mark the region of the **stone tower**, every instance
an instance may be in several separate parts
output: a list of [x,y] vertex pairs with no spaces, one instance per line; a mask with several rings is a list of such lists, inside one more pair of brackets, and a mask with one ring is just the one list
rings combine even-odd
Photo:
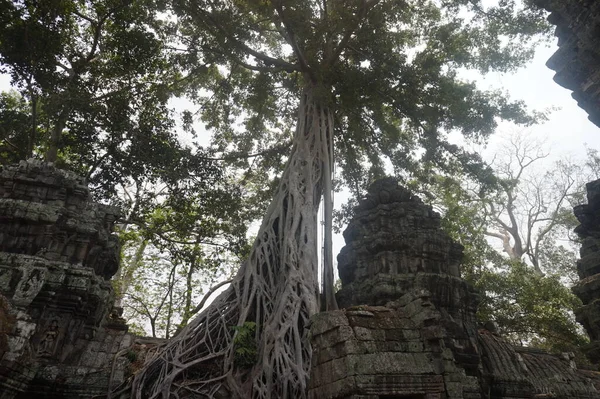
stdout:
[[440,229],[440,216],[392,178],[376,181],[369,189],[367,195],[355,209],[355,216],[344,233],[346,245],[338,256],[338,267],[343,286],[338,293],[338,302],[344,310],[316,315],[311,329],[315,356],[309,394],[313,398],[351,398],[410,397],[431,399],[450,398],[481,398],[480,376],[482,371],[477,345],[477,331],[475,323],[477,296],[473,288],[460,278],[459,266],[462,259],[462,248]]
[[343,285],[337,297],[341,307],[364,304],[381,305],[400,298],[411,291],[425,290],[431,294],[431,300],[439,309],[443,309],[458,320],[474,322],[477,305],[477,296],[473,288],[461,278],[459,267],[463,257],[461,245],[454,242],[440,227],[440,215],[390,177],[376,182],[370,187],[366,196],[355,209],[355,215],[344,233],[346,244],[338,256],[338,270]]
[[576,311],[577,321],[583,325],[592,341],[586,351],[588,358],[594,363],[600,363],[600,179],[587,184],[587,190],[588,204],[577,206],[575,210],[575,214],[581,224],[575,230],[583,241],[580,251],[581,258],[578,262],[577,269],[580,280],[573,288],[573,292],[582,300],[583,306]]
[[[118,352],[132,343],[132,337],[126,333],[127,327],[117,314],[111,314],[114,293],[109,279],[117,271],[119,259],[118,239],[111,231],[118,214],[117,208],[98,204],[92,201],[84,179],[43,162],[32,160],[22,162],[16,166],[0,166],[0,398],[84,398],[106,393],[111,375],[110,366]],[[123,379],[122,358],[111,378],[116,382]]]
[[[355,215],[344,234],[346,243],[337,260],[343,288],[338,292],[338,303],[345,309],[318,314],[313,318],[311,328],[313,352],[309,397],[315,399],[374,399],[389,398],[444,399],[600,398],[600,374],[578,369],[569,353],[558,356],[539,350],[510,344],[495,332],[477,326],[475,318],[478,294],[460,276],[461,246],[453,242],[440,228],[440,216],[392,179],[384,179],[373,184],[355,211]],[[597,261],[600,243],[600,182],[589,203],[598,204],[595,218],[589,229],[594,229],[595,238],[589,241],[586,251],[594,254],[591,261],[582,260],[588,273],[598,275],[600,268]],[[594,331],[600,333],[600,305],[592,301],[585,312]],[[589,283],[589,292],[596,292],[600,286],[593,277]]]

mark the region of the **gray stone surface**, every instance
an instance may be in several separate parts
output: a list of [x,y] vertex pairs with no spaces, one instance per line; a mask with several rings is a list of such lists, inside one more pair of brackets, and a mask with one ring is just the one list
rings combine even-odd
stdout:
[[587,192],[588,204],[575,207],[575,214],[581,224],[575,230],[583,240],[580,253],[582,258],[577,265],[580,280],[573,288],[573,292],[583,301],[583,306],[576,311],[577,320],[583,325],[592,341],[586,353],[592,362],[600,363],[600,245],[600,190],[600,180],[587,183]]
[[459,266],[462,259],[462,248],[440,229],[440,216],[392,179],[382,179],[369,188],[368,194],[355,209],[355,215],[344,233],[346,243],[338,257],[338,268],[343,288],[337,293],[338,303],[343,307],[363,304],[382,305],[395,300],[414,290],[422,289],[430,293],[432,303],[457,317],[474,321],[477,302],[477,293],[460,278]]
[[579,106],[588,112],[590,121],[600,126],[600,3],[596,0],[535,0],[536,4],[551,12],[548,20],[556,27],[555,34],[558,38],[559,50],[547,61],[547,66],[556,72],[554,79],[557,83],[566,88],[573,91],[572,96],[577,102]]
[[[391,179],[385,179],[374,184],[356,210],[356,215],[345,233],[346,245],[338,258],[342,285],[338,298],[344,309],[315,315],[311,325],[313,353],[309,397],[316,399],[371,399],[403,397],[440,399],[599,398],[600,374],[577,369],[570,355],[558,356],[525,348],[516,348],[492,331],[477,327],[475,320],[478,294],[459,276],[462,249],[440,230],[439,216]],[[599,285],[596,280],[589,280],[584,291],[593,303]],[[597,240],[589,240],[582,251],[589,256],[598,252]],[[599,227],[599,220],[581,229],[588,232]],[[600,204],[600,189],[597,195],[591,194]],[[494,330],[493,323],[486,323]]]
[[118,241],[111,229],[118,215],[117,209],[92,202],[84,179],[39,161],[23,161],[18,165],[1,167],[0,172],[0,218],[2,225],[0,232],[0,398],[86,398],[106,394],[110,379],[116,384],[122,381],[130,364],[121,354],[135,344],[117,310],[111,311],[114,300],[112,286],[108,280],[118,268]]

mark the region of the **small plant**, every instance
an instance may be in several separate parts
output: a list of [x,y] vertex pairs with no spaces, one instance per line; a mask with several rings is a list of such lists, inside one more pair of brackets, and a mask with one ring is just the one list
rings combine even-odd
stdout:
[[233,326],[232,328],[235,332],[235,336],[233,341],[234,345],[234,364],[239,367],[244,368],[248,368],[254,365],[257,360],[257,347],[255,335],[256,335],[256,323],[252,322],[246,322],[239,326]]
[[138,353],[132,350],[130,350],[125,354],[125,358],[131,363],[133,363],[137,360],[138,356]]

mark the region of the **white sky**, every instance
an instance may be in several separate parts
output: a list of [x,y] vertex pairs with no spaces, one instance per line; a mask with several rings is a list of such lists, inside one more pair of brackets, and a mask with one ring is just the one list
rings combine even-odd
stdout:
[[[555,72],[546,67],[545,63],[557,49],[554,40],[551,46],[539,48],[534,59],[528,66],[511,75],[494,73],[490,74],[481,81],[482,87],[506,90],[513,99],[522,99],[531,109],[542,110],[552,107],[559,107],[559,110],[552,112],[548,122],[527,129],[527,133],[546,138],[548,143],[552,148],[552,155],[559,156],[568,155],[585,156],[585,143],[591,148],[600,149],[600,129],[587,119],[587,113],[577,105],[576,101],[571,97],[571,92],[552,81]],[[490,140],[489,146],[491,151],[497,145],[503,133],[515,128],[503,124],[499,129],[498,134]]]

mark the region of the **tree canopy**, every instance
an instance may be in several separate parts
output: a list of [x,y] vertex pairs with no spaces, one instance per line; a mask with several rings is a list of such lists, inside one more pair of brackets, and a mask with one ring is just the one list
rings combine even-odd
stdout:
[[436,174],[432,182],[427,186],[429,201],[444,214],[443,225],[453,238],[465,246],[466,259],[463,264],[463,274],[483,295],[477,314],[481,321],[495,321],[502,336],[517,344],[532,345],[556,352],[575,352],[583,359],[583,345],[588,341],[582,328],[576,321],[573,312],[582,304],[571,291],[571,286],[578,280],[576,269],[579,241],[572,232],[577,223],[573,215],[573,206],[584,202],[585,182],[599,178],[594,151],[589,151],[587,160],[577,163],[567,158],[548,161],[549,148],[528,133],[507,137],[500,146],[501,150],[495,154],[492,169],[496,184],[486,185],[468,178],[457,167],[453,175]]
[[[360,188],[365,178],[381,176],[388,161],[400,175],[423,174],[423,164],[432,163],[441,167],[455,160],[470,174],[481,177],[487,169],[478,157],[449,142],[447,133],[458,130],[469,140],[483,139],[493,132],[500,118],[522,124],[534,123],[537,115],[526,112],[524,104],[510,101],[504,93],[484,91],[462,77],[465,70],[510,71],[522,65],[532,55],[531,44],[548,29],[541,11],[524,2],[504,1],[490,8],[479,1],[398,1],[394,0],[318,1],[203,1],[173,1],[173,11],[178,27],[176,59],[188,84],[185,92],[198,104],[201,121],[214,133],[213,145],[227,158],[227,154],[268,154],[264,157],[229,159],[227,164],[243,169],[244,181],[261,186],[285,165],[254,245],[230,288],[168,344],[164,351],[136,377],[132,391],[139,397],[167,397],[171,391],[183,394],[179,379],[185,379],[185,389],[200,394],[221,393],[236,397],[304,397],[310,361],[306,328],[310,316],[318,309],[316,219],[320,196],[324,196],[326,219],[331,210],[332,175],[336,164],[338,182]],[[253,362],[236,363],[236,336],[254,336]],[[336,306],[328,292],[333,282],[325,265],[323,307]],[[200,366],[210,361],[210,369]]]
[[[364,187],[391,167],[398,177],[432,184],[436,178],[434,171],[458,172],[483,183],[483,192],[499,182],[479,156],[450,141],[449,133],[459,132],[465,140],[482,141],[494,131],[500,119],[528,126],[541,117],[502,92],[482,90],[466,78],[470,72],[512,71],[528,62],[535,44],[548,29],[543,12],[526,0],[502,0],[496,4],[480,0],[167,0],[100,1],[58,0],[47,2],[0,0],[0,66],[11,75],[19,94],[4,94],[0,100],[0,111],[10,122],[0,131],[2,163],[44,153],[46,158],[87,175],[100,198],[119,196],[129,209],[126,226],[144,226],[132,234],[132,269],[123,273],[130,278],[138,265],[136,251],[149,245],[168,251],[183,244],[172,259],[165,296],[159,298],[159,307],[171,300],[179,262],[186,262],[188,278],[200,256],[198,246],[229,242],[246,258],[228,290],[185,327],[136,377],[130,388],[134,397],[168,397],[172,394],[267,398],[304,398],[311,357],[307,325],[315,311],[334,308],[331,239],[332,191],[345,184],[358,196]],[[257,213],[240,206],[242,190],[256,194],[250,204],[261,210],[265,198],[272,198],[251,250],[244,247],[245,224]],[[194,141],[184,146],[175,132],[177,123],[168,102],[172,96],[187,96],[198,110],[183,112],[181,125]],[[317,211],[322,197],[326,221],[322,297],[318,285]],[[210,151],[195,144],[198,121],[213,135]],[[190,296],[182,299],[189,311]]]

